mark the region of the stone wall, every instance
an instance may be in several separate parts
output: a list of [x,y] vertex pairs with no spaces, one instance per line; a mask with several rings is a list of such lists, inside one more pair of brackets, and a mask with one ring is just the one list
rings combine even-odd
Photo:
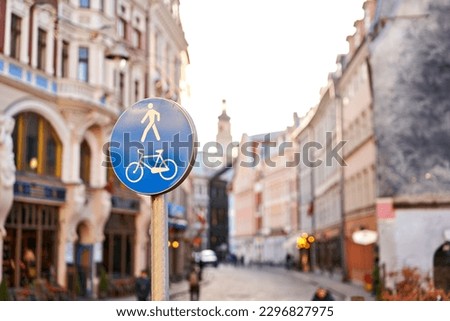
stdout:
[[441,194],[450,190],[450,103],[449,95],[450,81],[450,18],[450,2],[446,0],[402,0],[400,1],[383,1],[378,15],[379,21],[384,26],[375,36],[371,44],[371,65],[373,73],[374,103],[374,124],[377,146],[377,181],[379,197],[407,195]]

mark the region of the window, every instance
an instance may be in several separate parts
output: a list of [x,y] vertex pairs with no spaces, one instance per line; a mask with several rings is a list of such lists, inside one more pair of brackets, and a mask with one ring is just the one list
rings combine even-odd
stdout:
[[117,26],[117,30],[119,37],[124,38],[122,39],[127,39],[127,23],[125,19],[121,18],[119,18]]
[[47,42],[47,32],[40,28],[38,30],[38,39],[37,60],[37,69],[45,71],[46,66],[46,62]]
[[161,68],[162,64],[162,36],[161,38],[158,31],[156,31],[154,37],[154,41],[156,60],[156,69],[157,69]]
[[99,0],[99,8],[100,12],[104,12],[104,0]]
[[132,42],[133,47],[140,49],[142,49],[141,38],[141,34],[140,30],[139,30],[135,28],[133,29]]
[[85,47],[80,47],[79,49],[79,53],[78,74],[78,78],[79,80],[84,82],[88,82],[89,70],[88,62],[89,54],[89,49]]
[[80,8],[90,8],[90,0],[80,0]]
[[133,29],[133,34],[132,43],[135,48],[142,49],[142,45],[141,40],[142,39],[140,30],[136,29]]
[[218,213],[216,209],[212,209],[211,212],[211,226],[213,226],[213,227],[218,225]]
[[112,213],[105,227],[105,236],[103,249],[103,261],[106,271],[115,278],[133,275],[133,250],[134,236],[136,232],[134,216],[117,213]]
[[16,15],[12,14],[11,26],[11,30],[10,51],[10,55],[11,57],[16,59],[20,59],[20,53],[21,33],[21,29],[22,19]]
[[166,45],[165,52],[165,58],[166,74],[168,78],[170,74],[171,76],[170,69],[170,62],[171,62],[169,57],[171,52],[169,45]]
[[61,77],[66,78],[68,77],[69,69],[69,42],[65,41],[63,41],[62,45],[62,49],[61,68]]
[[125,88],[125,76],[123,72],[120,72],[119,75],[119,96],[120,94],[119,101],[120,103],[123,107],[124,102]]
[[28,112],[20,114],[16,118],[16,125],[13,132],[14,150],[16,157],[16,166],[19,171],[23,171],[34,172],[38,174],[59,177],[61,172],[61,157],[62,145],[56,133],[47,120],[35,113]]
[[173,79],[175,84],[179,84],[179,74],[180,64],[177,58],[174,58],[173,63]]
[[138,101],[140,96],[139,95],[139,89],[140,85],[138,80],[135,80],[134,85],[134,101],[136,102]]
[[42,278],[50,281],[55,278],[57,264],[58,216],[59,208],[53,206],[14,202],[9,215],[5,223],[7,233],[4,244],[3,259],[4,277],[9,287],[18,287],[27,286],[37,278]]
[[91,155],[91,151],[89,146],[85,139],[83,141],[80,147],[80,176],[81,180],[86,184],[84,185],[89,185],[90,179],[90,169]]
[[175,19],[178,19],[179,13],[179,8],[177,3],[173,3],[172,6],[172,14]]

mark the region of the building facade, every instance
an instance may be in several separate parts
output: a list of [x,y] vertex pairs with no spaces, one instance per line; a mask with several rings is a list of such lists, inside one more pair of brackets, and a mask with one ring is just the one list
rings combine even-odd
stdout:
[[[448,97],[449,75],[448,69],[450,41],[448,37],[449,27],[446,16],[450,8],[448,1],[413,0],[394,3],[380,1],[377,9],[379,13],[373,27],[372,40],[370,44],[370,62],[373,72],[374,105],[373,112],[376,141],[377,213],[379,234],[380,262],[388,275],[406,267],[418,269],[422,276],[430,277],[438,288],[450,289],[450,240],[449,175],[448,166],[450,157],[448,147],[450,106]],[[397,278],[387,277],[387,286],[392,287]]]
[[291,133],[298,124],[299,118],[294,114],[294,126],[288,127],[283,131],[250,136],[244,134],[239,145],[239,153],[234,165],[234,173],[232,181],[232,188],[234,212],[233,246],[238,257],[243,258],[245,263],[256,264],[283,264],[288,253],[293,254],[289,242],[296,234],[299,224],[299,214],[297,208],[298,192],[296,174],[296,145],[291,138]]
[[377,231],[375,208],[375,188],[376,184],[375,167],[375,156],[376,152],[373,119],[373,99],[372,94],[368,44],[370,40],[367,36],[374,18],[376,9],[376,1],[365,1],[363,6],[364,12],[364,17],[354,23],[355,33],[347,37],[350,51],[345,55],[339,55],[337,59],[338,69],[336,76],[336,92],[339,116],[338,121],[342,127],[343,140],[347,142],[343,148],[343,158],[347,166],[342,167],[343,181],[344,215],[343,220],[345,244],[345,255],[346,263],[344,277],[361,282],[371,277],[376,255],[376,245],[372,244],[368,245],[355,243],[352,237],[353,233],[359,230]]
[[[293,127],[289,127],[283,132],[271,135],[271,141],[273,141],[273,146],[261,162],[260,173],[260,183],[262,187],[262,191],[259,198],[262,221],[262,227],[259,232],[263,241],[261,246],[262,248],[261,262],[280,265],[284,264],[289,249],[285,245],[288,238],[292,235],[297,232],[298,227],[296,165],[294,154],[296,150],[291,138],[291,131]],[[296,117],[293,122],[297,122]]]
[[[150,95],[172,98],[179,102],[182,92],[183,69],[187,61],[187,46],[178,16],[178,1],[146,1],[142,0],[116,1],[19,1],[7,0],[0,3],[0,91],[3,97],[0,102],[0,144],[2,159],[0,222],[2,252],[0,277],[5,278],[9,287],[24,287],[35,279],[44,279],[87,296],[95,296],[100,271],[105,270],[113,280],[126,280],[149,268],[149,226],[151,219],[150,200],[127,191],[114,177],[109,161],[107,145],[112,128],[122,109]],[[155,34],[159,34],[158,48],[152,40]],[[161,82],[162,91],[157,91]]]
[[262,227],[261,199],[255,195],[262,193],[261,185],[256,183],[257,179],[257,175],[255,159],[250,157],[246,154],[242,153],[242,148],[246,148],[249,152],[254,153],[258,150],[258,142],[244,133],[241,139],[239,146],[239,153],[236,160],[234,174],[232,182],[232,191],[234,199],[235,226],[233,238],[233,243],[235,247],[237,256],[245,264],[259,260],[259,250],[255,250],[255,237],[257,233]]
[[228,186],[230,181],[228,177],[232,171],[233,161],[232,149],[231,120],[226,111],[226,99],[222,100],[222,113],[218,116],[216,142],[211,146],[209,142],[204,146],[213,148],[198,153],[192,177],[194,193],[193,194],[193,202],[194,214],[190,220],[191,224],[190,237],[194,245],[195,250],[209,249],[222,252],[220,259],[224,259],[228,251],[229,242],[228,238],[229,232],[229,224],[228,220],[229,206]]

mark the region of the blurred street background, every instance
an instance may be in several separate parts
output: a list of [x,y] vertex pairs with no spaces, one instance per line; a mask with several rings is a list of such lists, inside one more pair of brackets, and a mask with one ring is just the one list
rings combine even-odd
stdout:
[[[136,298],[136,278],[144,271],[151,277],[152,268],[167,259],[168,276],[163,281],[170,286],[170,300],[190,300],[189,286],[201,270],[199,300],[311,300],[317,288],[325,287],[336,300],[449,300],[450,282],[450,4],[449,0],[360,0],[340,2],[323,0],[309,4],[303,1],[141,0],[0,0],[0,254],[0,300],[127,300]],[[195,163],[188,177],[175,189],[164,195],[168,227],[167,258],[151,254],[153,213],[151,197],[130,190],[114,175],[113,162],[117,163],[110,134],[121,113],[136,102],[149,97],[160,97],[180,104],[191,114],[198,132],[199,147]],[[155,126],[146,139],[147,155],[155,155],[150,139],[160,139]],[[127,153],[138,154],[132,143]]]

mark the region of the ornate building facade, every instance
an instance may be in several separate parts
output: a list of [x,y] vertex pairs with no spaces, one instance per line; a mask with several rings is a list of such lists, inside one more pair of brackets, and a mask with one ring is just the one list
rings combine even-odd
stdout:
[[34,279],[43,279],[73,290],[79,288],[80,295],[95,296],[100,270],[105,270],[111,279],[124,280],[131,278],[141,270],[149,268],[149,226],[151,219],[150,198],[139,196],[125,189],[113,176],[108,155],[108,142],[113,125],[124,108],[150,95],[168,98],[179,102],[183,94],[184,68],[188,62],[187,45],[178,14],[179,0],[166,1],[126,0],[113,1],[91,0],[31,1],[8,0],[0,2],[0,144],[1,159],[0,226],[0,276],[11,287],[24,287]]

